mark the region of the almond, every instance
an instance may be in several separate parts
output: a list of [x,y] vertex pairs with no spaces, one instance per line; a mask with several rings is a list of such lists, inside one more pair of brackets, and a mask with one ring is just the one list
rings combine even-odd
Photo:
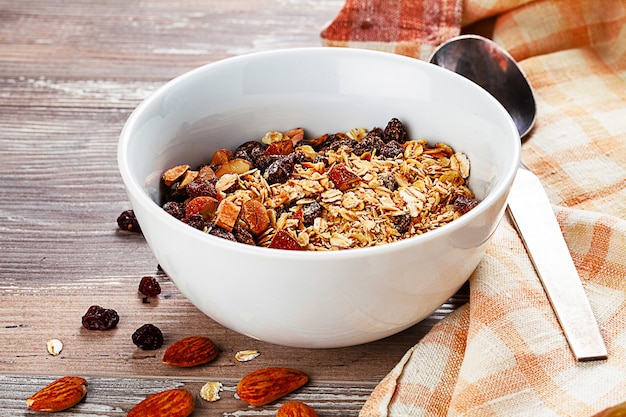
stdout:
[[165,364],[177,367],[191,367],[208,363],[214,360],[218,356],[218,351],[212,340],[206,337],[200,336],[191,336],[177,341],[168,347],[163,356],[162,361]]
[[219,167],[215,173],[216,176],[219,177],[227,173],[236,174],[242,174],[248,171],[252,168],[252,163],[244,159],[236,158],[226,162]]
[[127,417],[185,417],[189,415],[193,412],[195,405],[194,399],[191,393],[184,389],[180,388],[176,388],[160,392],[149,396],[132,408],[127,415]]
[[65,376],[54,381],[46,386],[36,393],[29,397],[26,401],[27,406],[32,410],[46,412],[55,412],[64,410],[73,406],[82,400],[87,392],[87,381],[81,377],[73,376]]
[[268,228],[270,223],[270,220],[265,207],[260,201],[251,199],[246,201],[242,206],[241,214],[241,218],[247,225],[251,233],[258,236]]
[[308,382],[308,376],[302,372],[294,369],[275,367],[258,369],[250,373],[239,381],[236,391],[239,398],[251,405],[256,406],[260,406],[268,404],[278,399],[299,388]]
[[277,410],[276,417],[318,417],[317,413],[315,412],[313,408],[306,404],[299,401],[290,401],[285,403]]
[[162,174],[162,178],[166,185],[170,186],[176,182],[180,178],[190,169],[190,165],[186,165],[182,164],[184,165],[179,165],[171,168],[167,170]]

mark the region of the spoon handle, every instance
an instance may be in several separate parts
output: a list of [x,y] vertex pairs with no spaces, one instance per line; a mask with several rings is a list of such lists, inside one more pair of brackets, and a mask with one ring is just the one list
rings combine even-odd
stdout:
[[547,196],[537,176],[527,169],[520,168],[509,195],[508,210],[520,235],[572,351],[578,361],[586,361],[607,359],[608,353],[580,279]]

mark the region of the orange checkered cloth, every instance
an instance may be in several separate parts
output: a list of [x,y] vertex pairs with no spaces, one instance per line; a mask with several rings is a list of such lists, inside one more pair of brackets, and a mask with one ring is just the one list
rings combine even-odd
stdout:
[[[534,89],[538,107],[537,123],[522,147],[522,160],[539,176],[547,192],[605,340],[610,357],[606,361],[576,362],[518,235],[507,217],[498,229],[483,261],[470,278],[470,301],[438,323],[423,339],[416,343],[378,385],[361,411],[360,416],[591,416],[626,399],[626,0],[465,0],[458,11],[453,0],[348,0],[340,15],[322,33],[323,44],[387,50],[423,58],[423,51],[458,32],[463,27],[491,16],[492,37],[517,59]],[[444,14],[440,19],[406,16],[402,13],[422,13],[430,7]],[[367,32],[362,29],[364,20],[392,25]],[[410,37],[401,30],[407,22],[422,22]],[[422,35],[430,21],[433,33]],[[408,8],[407,3],[420,3],[420,7]]]

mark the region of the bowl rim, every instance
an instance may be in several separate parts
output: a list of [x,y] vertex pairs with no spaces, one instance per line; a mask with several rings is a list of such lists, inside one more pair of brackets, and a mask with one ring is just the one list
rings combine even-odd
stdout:
[[[505,193],[514,180],[521,158],[521,143],[517,129],[510,115],[496,99],[476,84],[462,76],[434,64],[406,56],[388,52],[356,48],[334,47],[298,47],[285,49],[254,52],[229,57],[202,65],[179,75],[168,81],[154,91],[135,108],[127,119],[120,133],[117,150],[118,168],[127,192],[132,194],[138,202],[158,218],[174,227],[176,231],[192,239],[205,238],[210,243],[239,253],[243,256],[252,255],[278,259],[300,259],[309,261],[313,259],[360,258],[376,255],[384,255],[391,251],[406,249],[419,243],[437,239],[439,235],[460,229],[477,217],[494,201]],[[294,53],[319,54],[343,54],[375,57],[381,59],[403,61],[410,65],[429,66],[432,71],[442,71],[459,82],[467,84],[469,88],[481,90],[507,120],[508,127],[515,136],[518,145],[513,147],[512,164],[503,174],[500,182],[475,208],[454,221],[420,235],[371,247],[324,251],[298,251],[269,248],[248,245],[214,236],[189,226],[165,212],[148,194],[145,189],[134,177],[128,164],[128,153],[133,131],[143,111],[177,85],[198,74],[223,65],[229,65],[234,62]]]

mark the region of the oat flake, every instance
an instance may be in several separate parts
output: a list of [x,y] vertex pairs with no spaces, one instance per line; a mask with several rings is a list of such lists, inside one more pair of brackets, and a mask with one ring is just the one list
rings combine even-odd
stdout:
[[223,391],[223,384],[215,381],[211,381],[206,383],[200,390],[200,397],[209,402],[214,402],[220,399],[219,391]]
[[257,350],[241,350],[243,351],[238,351],[235,355],[235,359],[240,362],[246,362],[251,360],[259,356],[260,354],[261,353]]
[[58,339],[51,339],[47,341],[47,350],[50,355],[57,356],[60,354],[63,348],[63,343]]

